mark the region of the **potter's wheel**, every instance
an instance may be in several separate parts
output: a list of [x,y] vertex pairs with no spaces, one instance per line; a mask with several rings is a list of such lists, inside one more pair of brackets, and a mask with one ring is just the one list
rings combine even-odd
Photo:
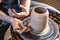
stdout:
[[[49,39],[52,40],[56,38],[58,34],[58,30],[57,25],[55,22],[50,19],[49,19],[48,23],[49,27],[49,32],[45,34],[43,33],[42,35],[41,33],[36,35],[37,34],[32,33],[30,32],[32,31],[21,34],[18,34],[25,40],[42,40],[42,39],[46,40],[44,39],[49,40]],[[30,17],[28,17],[22,20],[24,23],[24,25],[28,26],[26,25],[28,25],[30,21]]]
[[[24,39],[24,40],[54,40],[57,36],[58,35],[58,28],[57,28],[57,24],[53,21],[50,18],[48,22],[49,23],[50,32],[47,33],[47,34],[44,35],[39,35],[39,34],[38,35],[32,34],[31,32],[26,32],[27,33],[19,34],[19,36],[21,36],[23,40]],[[23,19],[24,25],[26,25],[27,26],[29,24],[30,21],[30,17],[27,17],[27,18]],[[11,36],[8,36],[8,34],[5,35],[9,38],[7,40],[11,38]],[[7,31],[6,33],[8,33]],[[10,31],[10,30],[8,29]],[[10,34],[9,35],[10,35]],[[39,35],[39,36],[38,36]],[[5,37],[6,38],[6,37]],[[5,39],[4,39],[5,40]]]

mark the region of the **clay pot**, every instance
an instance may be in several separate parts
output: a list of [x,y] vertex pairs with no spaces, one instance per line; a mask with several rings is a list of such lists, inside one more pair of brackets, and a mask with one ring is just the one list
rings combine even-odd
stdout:
[[32,31],[36,33],[40,33],[40,32],[44,31],[45,28],[47,28],[49,16],[49,13],[47,9],[39,6],[37,6],[33,8],[31,12],[31,26],[33,30]]

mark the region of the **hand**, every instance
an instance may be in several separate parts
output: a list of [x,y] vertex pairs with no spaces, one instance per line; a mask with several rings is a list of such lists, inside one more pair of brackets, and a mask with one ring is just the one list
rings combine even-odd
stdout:
[[25,7],[21,5],[20,4],[20,8],[22,8],[22,12],[18,13],[14,10],[16,9],[9,9],[8,11],[9,15],[17,18],[22,18],[29,15],[29,13],[27,12]]
[[2,1],[3,0],[0,0],[0,4]]
[[9,9],[8,12],[10,16],[17,17],[17,18],[24,17],[29,15],[29,12],[31,0],[21,0],[21,4],[19,5],[18,5],[22,10],[22,12],[18,13],[13,9]]
[[13,26],[13,31],[16,32],[21,33],[26,32],[30,30],[29,28],[24,26],[21,20],[15,19],[14,18],[11,22],[12,28]]

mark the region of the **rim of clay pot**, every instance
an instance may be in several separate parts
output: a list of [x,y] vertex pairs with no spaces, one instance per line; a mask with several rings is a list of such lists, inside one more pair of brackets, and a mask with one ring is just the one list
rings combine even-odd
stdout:
[[40,6],[35,6],[32,10],[32,12],[37,13],[41,15],[47,13],[49,11],[45,8]]

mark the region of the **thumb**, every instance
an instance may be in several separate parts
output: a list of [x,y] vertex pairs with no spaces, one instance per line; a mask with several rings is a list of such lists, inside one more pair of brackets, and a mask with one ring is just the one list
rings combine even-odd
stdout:
[[20,29],[22,30],[18,29],[14,31],[17,32],[21,34],[24,32],[25,32],[26,28],[27,27]]

